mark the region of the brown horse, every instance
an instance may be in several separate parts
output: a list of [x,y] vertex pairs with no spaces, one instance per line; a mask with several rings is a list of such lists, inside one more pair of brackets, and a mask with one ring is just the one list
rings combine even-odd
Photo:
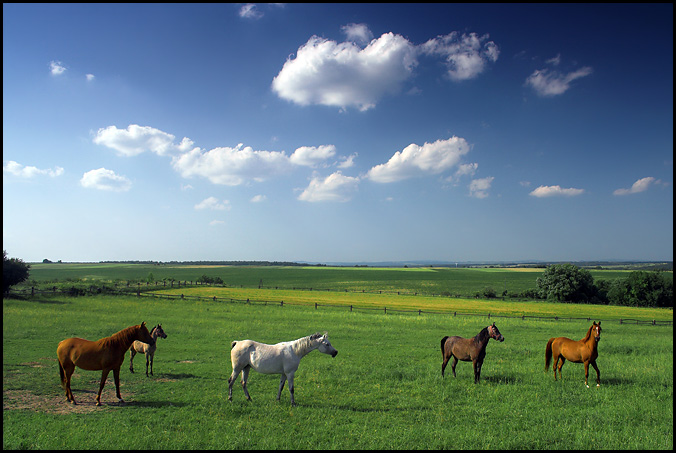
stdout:
[[452,368],[454,377],[456,377],[455,370],[458,360],[465,361],[472,361],[474,370],[475,383],[478,383],[480,379],[481,368],[486,354],[486,347],[490,338],[500,342],[505,341],[503,337],[494,323],[484,328],[473,338],[464,338],[457,336],[446,336],[441,339],[441,349],[443,358],[442,371],[442,379],[444,376],[444,372],[450,358],[453,357]]
[[144,321],[139,325],[131,326],[116,333],[109,337],[102,338],[97,341],[91,341],[80,338],[71,338],[63,340],[58,344],[57,353],[62,387],[65,389],[67,401],[76,404],[70,385],[71,378],[76,366],[86,370],[103,370],[100,385],[95,405],[100,406],[100,397],[108,375],[112,369],[116,387],[116,395],[120,402],[124,402],[121,397],[119,387],[119,373],[126,352],[135,340],[151,344],[155,343],[147,329]]
[[156,343],[152,345],[139,341],[134,341],[130,350],[130,372],[134,373],[133,364],[133,359],[136,353],[144,354],[146,359],[146,376],[148,376],[148,369],[150,364],[150,375],[154,375],[153,372],[154,355],[157,347],[156,341],[158,336],[166,339],[167,337],[160,324],[159,324],[151,330],[151,336]]
[[[556,379],[557,363],[558,365],[559,377],[562,378],[561,369],[566,359],[572,362],[584,364],[585,374],[585,385],[589,388],[588,381],[589,367],[590,363],[596,371],[597,375],[597,387],[600,387],[600,373],[596,363],[598,355],[598,342],[600,341],[602,328],[601,330],[600,322],[593,322],[585,337],[578,341],[575,341],[565,337],[551,338],[547,344],[545,354],[545,372],[548,371],[551,360],[553,355],[554,360],[553,367],[555,381]],[[558,364],[560,358],[560,364]]]

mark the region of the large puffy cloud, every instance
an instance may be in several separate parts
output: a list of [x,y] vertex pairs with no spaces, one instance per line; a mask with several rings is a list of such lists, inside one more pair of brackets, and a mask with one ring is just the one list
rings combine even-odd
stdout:
[[196,148],[173,159],[172,166],[184,177],[198,176],[207,178],[211,183],[233,186],[240,185],[251,179],[257,181],[263,181],[274,175],[282,173],[290,169],[291,164],[288,157],[284,152],[268,151],[255,151],[251,147],[240,144],[236,148],[226,147],[220,147],[204,152],[200,148]]
[[344,176],[339,170],[325,178],[318,177],[314,177],[307,188],[302,192],[298,199],[302,201],[315,202],[324,202],[328,201],[343,202],[349,201],[357,190],[359,183],[359,178],[356,177]]
[[[301,105],[317,104],[342,108],[355,107],[362,111],[372,108],[383,95],[399,92],[404,81],[411,77],[414,68],[417,64],[415,46],[402,36],[391,33],[385,33],[379,38],[373,40],[363,49],[353,42],[339,43],[315,36],[311,37],[297,52],[296,57],[287,59],[282,69],[272,82],[272,88],[280,97]],[[353,39],[357,36],[367,36],[366,30],[353,26],[346,31]]]
[[57,166],[53,169],[40,169],[34,166],[26,166],[10,160],[3,164],[3,173],[7,173],[24,178],[30,178],[42,175],[46,175],[52,177],[56,177],[62,175],[65,170],[61,167]]
[[557,196],[567,196],[567,197],[580,195],[584,193],[584,189],[570,188],[561,188],[558,184],[553,186],[540,186],[531,192],[530,195],[536,197],[541,198]]
[[525,85],[532,87],[539,96],[546,97],[550,97],[560,95],[566,92],[571,87],[571,83],[575,80],[590,75],[593,71],[591,67],[584,67],[575,71],[565,74],[555,70],[551,70],[547,68],[534,71],[526,80]]
[[396,182],[413,177],[441,173],[457,165],[463,155],[469,152],[470,147],[465,139],[455,136],[445,140],[438,140],[433,143],[426,143],[422,146],[414,144],[409,145],[401,151],[397,151],[386,163],[375,166],[367,173],[367,177],[375,182],[385,183]]
[[646,177],[638,180],[633,184],[631,188],[627,189],[622,188],[618,189],[613,192],[614,195],[625,195],[643,192],[647,190],[651,184],[661,182],[653,177]]
[[125,176],[117,175],[114,171],[103,168],[93,170],[89,171],[84,174],[80,182],[83,187],[101,190],[114,191],[128,191],[131,187],[131,181],[127,178]]
[[474,78],[484,71],[487,63],[497,61],[499,54],[499,47],[492,41],[488,41],[489,35],[480,36],[475,33],[468,34],[455,32],[451,32],[450,34],[431,39],[421,46],[422,52],[431,55],[438,55],[445,58],[449,77],[457,81]]
[[161,155],[166,155],[184,152],[191,148],[193,144],[188,138],[183,138],[179,144],[174,143],[175,136],[151,127],[132,124],[126,129],[119,129],[115,126],[111,126],[99,129],[93,139],[94,143],[106,146],[115,150],[122,155],[129,156],[133,156],[148,151]]

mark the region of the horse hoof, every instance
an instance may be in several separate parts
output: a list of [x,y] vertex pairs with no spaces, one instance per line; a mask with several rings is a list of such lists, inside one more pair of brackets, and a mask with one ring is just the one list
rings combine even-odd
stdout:
[[590,388],[589,385],[586,385],[587,388]]
[[102,403],[98,402],[97,401],[96,406],[101,406],[101,404]]
[[600,387],[600,384],[597,384],[597,387]]

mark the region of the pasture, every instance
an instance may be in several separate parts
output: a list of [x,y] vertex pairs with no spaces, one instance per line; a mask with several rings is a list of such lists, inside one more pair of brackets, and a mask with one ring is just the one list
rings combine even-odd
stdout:
[[[673,449],[673,327],[604,322],[597,363],[601,372],[601,388],[585,388],[583,365],[568,362],[563,368],[563,381],[555,382],[552,372],[544,373],[544,348],[552,335],[581,339],[591,324],[586,321],[555,321],[390,313],[288,304],[282,306],[126,296],[42,297],[3,300],[3,448],[62,449],[396,449]],[[118,404],[111,376],[103,392],[101,408],[94,405],[101,372],[76,369],[71,385],[79,405],[68,405],[57,374],[56,344],[71,335],[96,340],[143,321],[152,326],[161,323],[168,338],[158,340],[153,376],[129,372],[127,356],[121,370],[121,392],[126,404]],[[227,400],[231,340],[253,339],[268,343],[291,340],[325,330],[339,354],[334,358],[313,351],[301,363],[295,378],[297,407],[291,407],[287,388],[276,402],[279,376],[250,373],[248,386],[253,402],[247,402],[238,380],[233,390],[233,402]],[[471,337],[494,320],[506,341],[489,341],[479,384],[473,384],[472,363],[459,362],[455,379],[448,371],[442,380],[440,340],[445,334]],[[304,291],[298,296],[309,297],[320,293]],[[661,311],[672,320],[673,311]],[[494,300],[493,311],[503,302]]]

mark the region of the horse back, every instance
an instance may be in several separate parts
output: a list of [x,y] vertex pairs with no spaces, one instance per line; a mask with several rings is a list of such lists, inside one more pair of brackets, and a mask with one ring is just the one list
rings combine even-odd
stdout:
[[104,368],[113,368],[117,366],[117,361],[120,365],[124,357],[124,351],[118,352],[103,347],[100,341],[92,341],[75,337],[61,341],[57,348],[57,355],[60,363],[63,364],[71,363],[82,369],[89,370],[100,370]]
[[445,345],[447,353],[454,356],[461,361],[471,361],[476,356],[478,352],[473,338],[465,338],[458,336],[449,336],[446,341]]
[[555,356],[558,355],[562,355],[567,360],[575,363],[579,363],[589,359],[591,351],[582,340],[578,341],[573,340],[566,337],[557,337],[552,343],[552,350]]

